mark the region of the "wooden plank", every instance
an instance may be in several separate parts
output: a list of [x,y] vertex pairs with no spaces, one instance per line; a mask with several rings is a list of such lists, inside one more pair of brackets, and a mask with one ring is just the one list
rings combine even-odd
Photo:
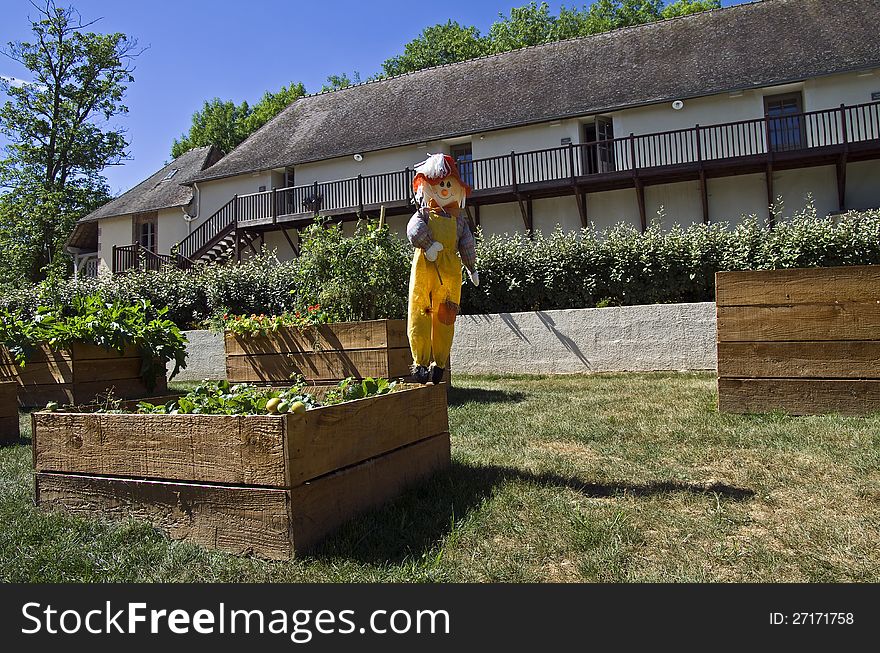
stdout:
[[16,383],[12,382],[0,382],[0,418],[13,417],[18,418],[18,412],[17,393],[18,387]]
[[880,341],[814,341],[810,342],[718,342],[718,373],[719,377],[762,378],[843,378],[880,379]]
[[79,384],[87,382],[140,378],[143,362],[141,358],[125,358],[111,359],[113,358],[74,360],[75,383]]
[[875,340],[880,334],[880,303],[797,304],[788,306],[721,306],[717,307],[717,337],[719,342],[746,341],[818,341],[841,340]]
[[18,414],[11,416],[0,417],[0,445],[11,444],[18,443],[20,436],[20,424]]
[[719,306],[743,306],[782,305],[812,303],[852,303],[880,301],[880,266],[863,266],[755,271],[716,272],[716,301]]
[[82,383],[78,381],[72,386],[73,394],[72,403],[79,405],[93,402],[100,395],[106,394],[108,391],[112,391],[114,397],[120,399],[130,399],[164,394],[167,390],[167,377],[161,373],[157,375],[155,386],[148,389],[141,377],[134,378],[92,381]]
[[59,384],[33,385],[19,386],[18,397],[19,407],[26,408],[44,407],[48,402],[53,401],[61,405],[74,403],[74,399],[73,384],[65,383]]
[[403,319],[385,320],[387,331],[387,346],[389,349],[404,348],[409,348],[409,339],[407,329],[407,320]]
[[16,383],[12,382],[0,382],[0,444],[8,444],[18,442],[20,435],[20,425],[18,412],[17,391],[18,387]]
[[[411,350],[407,348],[388,349],[388,368],[385,377],[390,379],[399,378],[410,376],[412,363],[413,362]],[[448,375],[448,368],[444,377],[445,379]]]
[[68,383],[139,378],[143,359],[135,358],[73,360],[63,359],[57,361],[38,363],[29,363],[24,367],[4,368],[3,377],[16,379],[20,385],[40,385],[56,383]]
[[56,361],[44,362],[29,362],[23,367],[5,367],[3,372],[4,377],[15,379],[20,385],[41,385],[59,383],[72,383],[74,379],[73,372],[73,361],[69,359],[60,359]]
[[[63,360],[70,361],[72,357],[70,352],[66,350],[53,350],[45,346],[36,349],[28,359],[27,363],[38,363],[55,362]],[[3,366],[10,365],[18,368],[18,366],[14,359],[5,347],[0,344],[0,362]]]
[[833,413],[848,415],[863,415],[880,411],[880,381],[876,380],[736,379],[721,378],[718,382],[719,411],[734,413],[758,413],[780,411],[793,415],[811,415]]
[[112,518],[133,518],[149,522],[164,531],[173,539],[182,539],[235,554],[251,554],[270,559],[288,559],[292,552],[289,533],[289,496],[287,490],[203,485],[45,473],[36,474],[37,502],[42,509],[54,510],[58,509],[81,515],[91,516],[97,513]]
[[297,554],[309,551],[328,534],[358,514],[380,506],[399,494],[406,488],[450,466],[450,442],[448,433],[444,433],[304,484],[291,489],[291,533],[293,545]]
[[140,358],[141,356],[139,349],[133,346],[127,346],[121,354],[118,350],[110,350],[100,346],[76,342],[72,344],[70,352],[72,358],[77,361],[92,360],[130,358]]
[[406,320],[376,320],[371,321],[344,323],[335,323],[302,328],[284,328],[269,337],[243,337],[229,332],[225,332],[225,346],[227,355],[318,352],[407,347]]
[[169,415],[39,412],[33,416],[35,469],[39,471],[72,472],[95,475],[285,487],[284,418],[275,416]]
[[418,387],[389,394],[311,410],[302,415],[289,415],[287,419],[288,483],[293,486],[341,468],[355,464],[420,440],[448,431],[448,415],[445,385]]
[[302,375],[308,382],[323,382],[340,380],[350,376],[358,378],[371,377],[388,377],[394,371],[399,371],[401,356],[409,357],[409,348],[392,350],[395,363],[393,370],[389,366],[389,350],[378,349],[306,353],[264,354],[226,357],[227,378],[231,382],[254,382],[283,383],[288,381],[297,374]]
[[70,352],[62,350],[54,351],[46,347],[42,347],[34,351],[23,368],[18,364],[5,347],[0,347],[0,377],[11,380],[15,380],[22,384],[69,383],[73,381],[73,365]]

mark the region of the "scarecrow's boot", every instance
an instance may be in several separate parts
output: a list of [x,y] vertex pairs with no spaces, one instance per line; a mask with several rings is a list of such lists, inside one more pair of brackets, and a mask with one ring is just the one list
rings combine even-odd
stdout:
[[435,365],[431,371],[431,382],[435,384],[441,383],[444,377],[445,369]]
[[430,373],[428,368],[422,365],[418,365],[413,368],[412,372],[414,378],[417,383],[423,384],[427,384],[430,378]]

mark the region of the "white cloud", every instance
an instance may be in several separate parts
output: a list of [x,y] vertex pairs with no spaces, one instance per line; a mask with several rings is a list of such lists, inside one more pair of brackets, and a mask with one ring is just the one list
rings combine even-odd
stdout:
[[19,88],[26,86],[31,85],[38,87],[43,87],[43,85],[37,83],[24,80],[10,76],[4,75],[0,75],[0,80],[7,82],[10,86],[14,87]]

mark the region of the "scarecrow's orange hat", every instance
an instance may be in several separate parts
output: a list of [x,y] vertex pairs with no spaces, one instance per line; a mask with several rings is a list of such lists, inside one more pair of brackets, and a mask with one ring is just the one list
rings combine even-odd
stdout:
[[430,154],[426,160],[416,165],[414,170],[418,171],[413,180],[413,189],[417,198],[421,198],[421,188],[424,183],[434,183],[449,176],[453,176],[460,183],[464,190],[465,196],[470,196],[471,190],[470,186],[462,180],[455,161],[450,155],[440,153],[436,154]]

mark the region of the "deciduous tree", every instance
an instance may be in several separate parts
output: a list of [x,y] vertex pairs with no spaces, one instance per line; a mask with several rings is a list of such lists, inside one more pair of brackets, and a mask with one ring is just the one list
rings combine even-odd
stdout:
[[[3,54],[23,65],[33,79],[18,85],[5,80],[0,88],[9,98],[0,108],[0,129],[9,141],[0,164],[0,183],[5,191],[0,200],[0,267],[5,278],[14,273],[33,280],[41,278],[51,270],[67,269],[71,263],[62,248],[76,220],[108,199],[106,182],[101,173],[106,166],[120,163],[126,156],[127,142],[122,129],[109,126],[108,121],[129,111],[122,100],[128,84],[133,81],[132,64],[137,42],[123,33],[99,34],[87,30],[95,21],[85,23],[75,8],[58,8],[53,0],[48,0],[42,5],[33,5],[39,15],[31,20],[32,41],[10,42]],[[26,268],[9,269],[11,261],[22,267]]]
[[446,22],[425,28],[420,35],[405,45],[403,54],[390,58],[383,63],[383,71],[386,76],[396,75],[429,67],[471,59],[489,53],[488,40],[482,37],[475,26],[463,26],[451,19]]
[[192,148],[213,145],[226,155],[252,133],[274,117],[291,103],[305,94],[305,87],[300,83],[292,83],[276,92],[267,91],[255,105],[251,106],[244,100],[241,104],[216,98],[206,100],[201,110],[194,112],[189,131],[173,142],[171,150],[172,157],[176,158]]

